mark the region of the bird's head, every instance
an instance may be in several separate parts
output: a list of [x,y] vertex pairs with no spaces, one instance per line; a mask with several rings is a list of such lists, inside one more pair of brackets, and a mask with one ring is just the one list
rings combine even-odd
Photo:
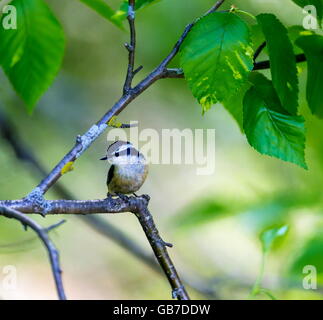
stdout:
[[112,164],[126,164],[134,161],[138,161],[135,159],[139,158],[140,154],[138,150],[129,142],[121,141],[116,141],[109,146],[107,150],[107,155],[99,160],[107,160]]

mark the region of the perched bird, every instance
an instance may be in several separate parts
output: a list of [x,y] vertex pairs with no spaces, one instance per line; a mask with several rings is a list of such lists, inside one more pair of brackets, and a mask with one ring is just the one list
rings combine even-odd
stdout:
[[99,160],[108,160],[111,164],[108,174],[107,181],[108,191],[110,195],[131,194],[132,192],[135,196],[135,192],[143,185],[148,173],[148,166],[145,158],[130,142],[116,141],[108,147],[106,156]]

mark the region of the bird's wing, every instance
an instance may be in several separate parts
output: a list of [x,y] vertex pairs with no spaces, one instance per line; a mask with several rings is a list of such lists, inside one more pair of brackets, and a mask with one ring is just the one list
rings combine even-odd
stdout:
[[115,166],[113,165],[112,164],[108,172],[107,183],[108,186],[111,181],[114,175],[114,172]]

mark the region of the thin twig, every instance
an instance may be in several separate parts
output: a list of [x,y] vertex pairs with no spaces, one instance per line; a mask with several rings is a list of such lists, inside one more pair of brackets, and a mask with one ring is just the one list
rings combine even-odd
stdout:
[[[180,48],[190,31],[191,31],[197,20],[194,21],[186,26],[183,33],[179,39],[176,43],[173,49],[169,55],[165,58],[159,67],[163,69],[163,71],[162,78],[166,78],[165,74],[167,74],[167,67],[169,64],[179,52]],[[204,15],[205,16],[214,12],[223,4],[225,0],[221,0],[216,2],[216,3],[211,9],[207,11]]]
[[215,5],[208,11],[207,11],[206,15],[207,15],[214,12],[223,4],[225,0],[221,0],[217,1]]
[[[134,69],[135,60],[136,40],[135,18],[135,0],[129,0],[128,5],[128,11],[127,18],[129,23],[130,31],[130,44],[125,45],[128,51],[128,66],[126,78],[123,90],[123,94],[126,95],[132,88],[132,81],[135,74]],[[138,72],[138,68],[136,71]]]
[[124,124],[123,122],[123,124],[115,126],[111,125],[113,126],[110,125],[110,127],[116,128],[120,128],[123,129],[136,127],[139,125],[137,124]]
[[[256,62],[254,66],[254,70],[261,70],[270,68],[270,62],[271,61],[268,60],[264,61]],[[307,61],[305,54],[299,54],[295,56],[296,62],[299,63]]]
[[31,218],[20,212],[11,208],[0,206],[0,215],[4,216],[4,217],[16,219],[24,225],[29,227],[36,232],[39,237],[42,241],[46,248],[48,253],[53,275],[54,276],[57,292],[60,300],[66,300],[66,296],[64,290],[61,274],[62,273],[59,261],[59,254],[55,246],[48,236],[47,231],[52,228],[50,227],[46,229],[42,228],[39,224],[32,220]]
[[143,229],[150,244],[161,267],[166,275],[169,282],[172,288],[172,298],[182,300],[190,300],[189,296],[183,284],[182,283],[173,263],[170,258],[167,251],[167,246],[171,246],[169,244],[164,242],[160,236],[155,224],[153,218],[146,205],[145,206],[142,201],[137,207],[137,211],[135,213]]
[[266,41],[264,41],[256,50],[254,54],[253,61],[254,59],[254,63],[256,63],[256,60],[266,46]]
[[[178,68],[169,68],[164,72],[163,77],[164,78],[177,78],[179,79],[184,78],[184,73],[182,69]],[[270,62],[269,60],[265,60],[265,61],[256,62],[254,63],[254,67],[253,69],[254,71],[259,70],[269,69],[270,67]],[[297,63],[305,62],[306,60],[306,58],[304,54],[299,54],[295,56],[295,58]]]
[[109,121],[108,125],[109,127],[122,129],[129,128],[138,127],[138,123],[136,122],[137,123],[124,124],[126,123],[121,123],[116,120],[114,121]]
[[58,228],[59,227],[63,224],[66,223],[66,220],[62,219],[64,220],[59,221],[59,222],[52,225],[44,229],[47,233],[53,230]]

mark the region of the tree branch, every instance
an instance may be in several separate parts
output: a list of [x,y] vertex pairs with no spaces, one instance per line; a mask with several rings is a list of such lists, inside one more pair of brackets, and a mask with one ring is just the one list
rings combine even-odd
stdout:
[[172,298],[175,299],[176,298],[180,300],[190,300],[189,296],[184,286],[181,281],[177,272],[167,252],[166,247],[171,245],[163,241],[160,236],[153,220],[153,218],[146,206],[141,203],[137,207],[137,211],[133,213],[135,213],[142,227],[151,246],[160,265],[165,273],[172,288]]
[[171,245],[163,241],[160,236],[152,217],[147,207],[149,200],[149,196],[133,197],[128,197],[124,196],[123,199],[110,197],[102,200],[89,200],[85,201],[69,200],[44,200],[41,202],[35,202],[33,198],[29,196],[20,200],[10,200],[0,201],[0,207],[9,207],[13,210],[25,213],[38,213],[43,215],[54,214],[83,214],[106,213],[113,214],[125,212],[133,212],[137,217],[155,254],[155,255],[167,278],[172,288],[172,297],[181,300],[188,300],[189,298],[184,286],[181,281],[174,265],[168,254],[166,247]]
[[[55,282],[58,295],[60,300],[66,300],[63,284],[61,276],[62,271],[61,270],[59,260],[59,254],[56,248],[53,243],[48,236],[48,232],[59,225],[54,225],[45,229],[43,229],[40,225],[24,214],[16,210],[0,205],[0,215],[8,218],[12,218],[17,220],[22,223],[25,227],[27,226],[34,230],[45,246],[47,250]],[[58,224],[61,225],[62,221]]]
[[[184,78],[184,73],[182,69],[178,68],[168,68],[163,74],[163,78],[180,78],[178,79]],[[253,71],[260,70],[269,69],[270,67],[270,61],[268,60],[264,60],[266,61],[255,62],[254,65]],[[306,58],[304,54],[299,54],[295,56],[295,58],[297,63],[305,62],[306,60]]]
[[43,199],[40,201],[35,201],[32,194],[22,199],[16,200],[6,200],[0,201],[0,206],[4,206],[26,213],[37,213],[43,215],[73,214],[76,215],[105,213],[114,214],[126,212],[136,212],[138,204],[143,200],[147,205],[147,201],[145,197],[130,197],[128,202],[118,197],[115,198],[111,197],[100,200],[47,200]]
[[[255,63],[253,71],[254,70],[258,70],[269,69],[270,67],[270,61],[268,60],[264,61],[257,62]],[[306,60],[306,56],[303,54],[299,54],[295,56],[295,58],[297,63],[305,62]]]
[[135,60],[136,40],[135,18],[135,0],[129,0],[128,9],[127,19],[128,19],[130,30],[130,44],[126,42],[125,46],[128,51],[128,68],[125,82],[123,90],[123,94],[126,95],[132,88],[132,81],[134,77],[134,76],[136,72],[137,74],[138,70],[134,71]]
[[205,15],[207,15],[216,11],[225,1],[226,0],[220,0],[215,3],[215,4],[211,9],[207,11]]
[[262,51],[266,46],[266,41],[264,41],[256,50],[254,54],[254,59],[253,57],[254,63],[256,63],[256,60],[261,53]]

